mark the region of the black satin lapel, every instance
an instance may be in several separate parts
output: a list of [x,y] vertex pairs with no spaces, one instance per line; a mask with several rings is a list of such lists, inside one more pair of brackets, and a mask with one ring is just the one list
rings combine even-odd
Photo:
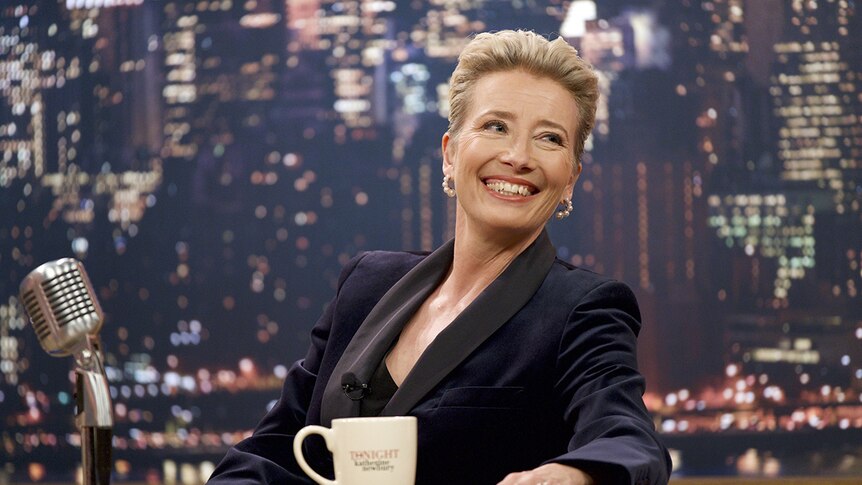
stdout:
[[491,335],[521,309],[540,287],[553,263],[557,253],[544,230],[534,243],[518,256],[499,277],[490,284],[448,327],[439,334],[421,356],[398,390],[381,413],[382,416],[405,415],[429,392]]
[[379,301],[364,320],[346,348],[335,367],[327,384],[322,397],[320,419],[322,425],[330,427],[332,418],[359,416],[359,401],[353,401],[344,394],[341,387],[341,377],[348,373],[353,373],[359,382],[367,383],[370,379],[385,353],[400,334],[404,326],[438,284],[450,267],[453,255],[453,241],[449,241],[429,255],[397,282]]

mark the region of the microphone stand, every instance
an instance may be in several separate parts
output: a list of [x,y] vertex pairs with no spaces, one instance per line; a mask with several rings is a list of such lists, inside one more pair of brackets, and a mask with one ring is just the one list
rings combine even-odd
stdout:
[[111,400],[106,375],[102,361],[99,339],[97,335],[89,335],[85,347],[74,354],[76,366],[76,408],[75,424],[80,433],[84,485],[109,485],[112,463],[111,457],[112,445],[112,428],[113,424]]

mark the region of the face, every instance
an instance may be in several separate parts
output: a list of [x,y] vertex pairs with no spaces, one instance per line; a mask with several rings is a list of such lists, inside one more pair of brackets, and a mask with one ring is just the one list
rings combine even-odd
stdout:
[[452,177],[457,194],[458,208],[456,230],[477,231],[520,238],[528,238],[540,232],[563,198],[570,198],[581,168],[573,169],[573,147],[576,140],[577,106],[571,95],[558,82],[519,71],[506,71],[485,75],[473,85],[469,108],[465,113],[461,131],[454,140],[447,132],[442,139],[444,173]]

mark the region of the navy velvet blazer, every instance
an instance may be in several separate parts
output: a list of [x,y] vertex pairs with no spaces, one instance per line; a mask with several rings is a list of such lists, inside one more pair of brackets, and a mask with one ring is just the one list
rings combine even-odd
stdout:
[[[636,366],[636,339],[641,323],[635,296],[625,285],[559,261],[545,232],[430,344],[380,415],[416,415],[419,435],[417,485],[494,484],[511,472],[529,470],[549,461],[579,467],[594,476],[600,484],[665,484],[668,480],[671,459],[656,437],[654,426],[641,398],[645,383]],[[412,315],[444,277],[452,261],[452,240],[430,255],[396,252],[368,252],[353,259],[342,272],[336,296],[313,329],[308,355],[289,369],[279,401],[263,419],[252,436],[231,448],[212,476],[209,484],[312,483],[296,464],[292,451],[293,435],[308,423],[329,426],[332,419],[359,415],[359,402],[350,400],[341,389],[342,377],[352,373],[359,382],[367,382]],[[321,438],[307,438],[305,452],[310,465],[320,472],[332,476],[331,457]]]

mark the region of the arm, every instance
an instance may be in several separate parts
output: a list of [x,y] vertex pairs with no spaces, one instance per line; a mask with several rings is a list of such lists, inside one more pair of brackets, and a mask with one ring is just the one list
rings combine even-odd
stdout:
[[650,417],[643,403],[644,379],[637,370],[636,340],[640,327],[640,315],[634,295],[626,285],[612,281],[600,284],[588,292],[578,303],[571,313],[563,334],[558,355],[556,393],[561,399],[566,423],[572,430],[568,452],[531,471],[510,475],[501,484],[510,485],[539,482],[583,484],[667,484],[670,471],[670,459],[663,445],[659,443]]
[[298,466],[292,454],[293,437],[305,424],[307,413],[325,349],[330,335],[334,310],[342,286],[364,255],[360,255],[352,259],[343,269],[338,282],[338,293],[311,331],[311,343],[305,358],[292,365],[285,379],[281,395],[276,405],[266,415],[254,431],[253,435],[231,448],[215,470],[207,483],[211,485],[247,485],[267,483],[277,484],[288,483],[313,483]]
[[670,459],[663,445],[658,442],[651,418],[643,403],[644,381],[637,368],[636,341],[640,326],[640,315],[635,296],[628,287],[618,282],[611,281],[599,285],[586,294],[572,312],[562,339],[558,362],[559,370],[558,391],[563,400],[566,422],[574,430],[569,445],[569,452],[550,461],[579,468],[587,472],[599,483],[639,483],[660,484],[667,483],[670,470]]

